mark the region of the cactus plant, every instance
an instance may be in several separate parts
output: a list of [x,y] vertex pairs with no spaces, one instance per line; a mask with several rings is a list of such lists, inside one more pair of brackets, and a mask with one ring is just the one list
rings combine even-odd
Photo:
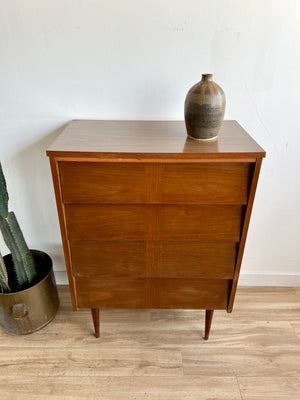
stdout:
[[[8,200],[9,198],[7,190],[6,183],[1,164],[0,162],[0,227],[4,240],[12,255],[13,263],[13,271],[7,271],[2,255],[0,258],[0,291],[5,292],[18,291],[30,286],[37,276],[36,266],[30,250],[28,248],[14,213],[8,211]],[[14,288],[10,287],[9,276],[15,276],[16,284]]]
[[8,275],[7,273],[5,264],[1,252],[0,255],[0,291],[3,292],[9,292],[10,290],[9,284],[8,281]]

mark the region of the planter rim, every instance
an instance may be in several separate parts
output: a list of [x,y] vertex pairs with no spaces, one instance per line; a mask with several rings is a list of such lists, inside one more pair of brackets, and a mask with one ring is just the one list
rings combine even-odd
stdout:
[[[53,263],[51,257],[46,253],[40,250],[30,249],[29,249],[30,251],[42,253],[45,255],[46,255],[50,262],[51,266],[49,269],[48,273],[41,279],[34,283],[34,284],[27,288],[22,290],[9,292],[3,293],[0,292],[0,296],[9,296],[14,295],[18,293],[23,293],[30,290],[37,285],[38,285],[42,282],[48,277],[51,272],[51,271],[53,268]],[[11,255],[11,253],[9,253],[2,257],[5,257],[9,255]]]

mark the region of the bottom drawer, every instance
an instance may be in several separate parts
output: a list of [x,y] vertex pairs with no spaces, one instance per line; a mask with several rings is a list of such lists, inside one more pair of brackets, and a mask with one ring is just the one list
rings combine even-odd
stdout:
[[89,277],[75,277],[78,306],[80,308],[133,308],[188,309],[226,309],[227,307],[231,281],[224,279],[167,279],[161,278],[133,279],[124,279],[108,280],[92,279]]
[[76,277],[75,279],[78,305],[79,308],[145,308],[145,279],[104,280],[99,280],[88,277]]
[[226,309],[228,303],[231,280],[215,279],[161,279],[159,285],[159,308],[174,309]]

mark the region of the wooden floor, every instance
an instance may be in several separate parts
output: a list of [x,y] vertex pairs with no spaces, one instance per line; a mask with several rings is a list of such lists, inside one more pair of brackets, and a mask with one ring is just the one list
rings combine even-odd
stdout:
[[210,340],[206,341],[202,339],[204,327],[204,311],[182,310],[106,310],[100,312],[101,330],[101,339],[94,338],[90,310],[82,310],[76,313],[72,312],[68,288],[59,286],[61,308],[54,321],[40,331],[28,336],[13,337],[0,330],[0,397],[6,400],[91,399],[146,399],[157,400],[232,399],[255,400],[300,399],[300,288],[239,288],[233,313],[229,314],[223,311],[215,311]]

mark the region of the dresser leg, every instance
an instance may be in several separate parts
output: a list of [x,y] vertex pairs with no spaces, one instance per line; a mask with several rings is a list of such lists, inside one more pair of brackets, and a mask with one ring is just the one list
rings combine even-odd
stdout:
[[205,334],[204,339],[207,340],[208,340],[211,326],[214,310],[206,310],[205,321]]
[[94,327],[95,331],[95,337],[98,338],[99,338],[100,334],[100,330],[99,315],[99,309],[97,308],[92,308],[91,310],[92,314]]

